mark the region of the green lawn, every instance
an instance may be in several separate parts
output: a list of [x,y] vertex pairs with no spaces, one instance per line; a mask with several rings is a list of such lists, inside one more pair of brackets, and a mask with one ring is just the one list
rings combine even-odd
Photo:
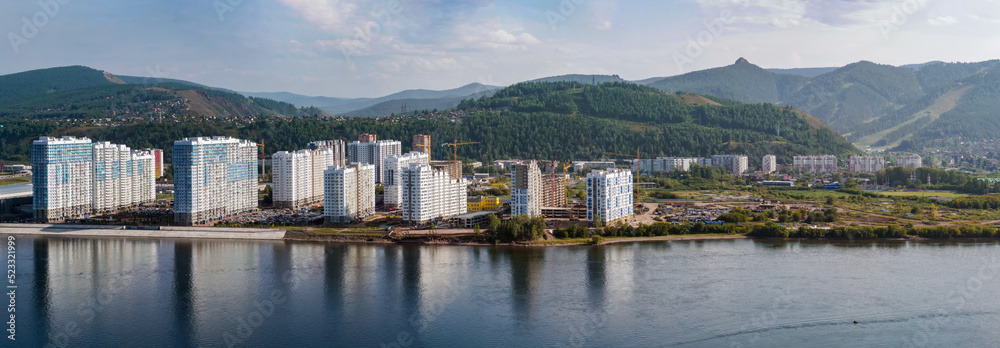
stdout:
[[890,191],[885,191],[883,192],[875,192],[875,193],[884,195],[889,196],[901,196],[924,197],[934,197],[951,198],[951,199],[968,196],[965,194],[957,193],[949,191],[897,191],[896,192]]
[[0,186],[14,185],[21,184],[27,184],[31,183],[32,179],[31,177],[16,177],[14,178],[0,179]]

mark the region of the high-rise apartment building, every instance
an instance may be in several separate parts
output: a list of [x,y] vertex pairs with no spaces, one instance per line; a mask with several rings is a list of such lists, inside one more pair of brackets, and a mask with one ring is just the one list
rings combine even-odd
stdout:
[[831,173],[839,171],[837,157],[833,155],[815,155],[813,156],[793,156],[793,168],[801,170],[810,173]]
[[273,194],[275,207],[297,209],[324,202],[324,171],[332,166],[342,166],[344,161],[344,147],[342,141],[323,141],[309,143],[309,148],[292,152],[283,151],[276,153],[272,156]]
[[402,169],[408,167],[412,164],[418,164],[424,166],[429,165],[429,155],[415,150],[409,153],[397,156],[389,156],[384,162],[384,168],[386,175],[385,179],[382,183],[384,187],[384,205],[387,207],[397,207],[401,203],[402,185]]
[[849,172],[876,172],[885,169],[885,159],[881,156],[849,156]]
[[374,141],[375,135],[362,135],[361,139],[371,139],[372,141],[365,142],[357,141],[347,144],[347,161],[350,163],[356,163],[371,164],[375,166],[376,182],[381,183],[385,179],[382,167],[385,159],[392,156],[401,154],[401,144],[399,141],[391,140]]
[[762,160],[761,171],[765,173],[772,173],[777,170],[776,157],[775,155],[765,155]]
[[155,178],[159,178],[163,176],[165,172],[163,149],[147,149],[143,151],[148,151],[154,156],[154,160],[155,170],[154,169]]
[[131,164],[132,170],[130,174],[132,177],[132,201],[128,204],[133,205],[142,203],[153,202],[156,200],[155,174],[156,170],[156,161],[154,151],[148,150],[135,150],[131,151]]
[[542,194],[542,207],[563,207],[567,205],[566,189],[567,179],[567,174],[543,174],[541,178],[542,180],[541,186]]
[[172,153],[175,191],[174,198],[175,222],[188,225],[211,222],[240,213],[257,209],[258,175],[256,169],[257,145],[251,141],[218,136],[187,138],[174,142]]
[[436,161],[430,161],[430,166],[437,170],[442,171],[450,175],[454,178],[457,179],[462,177],[462,164],[460,161],[444,160],[440,160]]
[[451,216],[465,214],[467,210],[467,182],[463,179],[456,179],[444,172],[433,169],[430,165],[412,164],[402,170],[401,176],[402,188],[400,205],[403,217],[403,221],[412,224],[420,224],[437,219],[443,219]]
[[424,154],[431,155],[431,142],[430,135],[417,134],[413,136],[413,147],[412,151],[426,153]]
[[526,215],[529,217],[537,217],[541,216],[541,209],[543,205],[542,178],[541,172],[536,161],[524,161],[511,166],[510,176],[511,182],[511,198],[510,202],[511,210],[511,216]]
[[922,157],[919,155],[914,154],[910,155],[897,155],[897,165],[903,167],[918,168],[922,167]]
[[123,175],[123,167],[131,167],[130,160],[131,151],[128,146],[103,142],[93,143],[93,167],[94,183],[92,188],[93,192],[93,210],[99,212],[110,212],[121,206],[120,201],[130,201],[131,190],[122,190],[126,187],[130,187],[131,181],[130,177]]
[[371,142],[375,142],[376,140],[376,135],[372,134],[360,134],[358,138],[358,142],[364,143]]
[[716,155],[712,157],[713,165],[724,168],[735,175],[740,175],[747,171],[748,167],[748,157],[741,155]]
[[272,154],[272,162],[273,202],[275,208],[287,208],[296,209],[316,202],[323,197],[321,190],[319,199],[313,189],[313,150],[299,150],[293,152],[283,151]]
[[126,207],[155,201],[155,157],[151,151],[141,151],[131,150],[128,146],[106,142],[93,143],[93,179],[92,210],[96,214],[112,213]]
[[61,138],[41,137],[32,143],[30,158],[33,172],[32,184],[34,217],[35,221],[44,223],[59,222],[69,219],[83,218],[92,212],[93,204],[93,145],[90,139],[67,136]]
[[348,223],[362,220],[375,214],[375,166],[368,164],[353,163],[347,166],[332,166],[324,172],[324,218],[327,223]]
[[633,215],[633,194],[632,173],[628,170],[614,168],[610,169],[593,171],[587,175],[587,221],[601,220],[605,224],[628,217]]
[[[307,148],[311,150],[324,150],[328,149],[331,151],[324,153],[329,156],[330,166],[340,165],[339,166],[347,165],[348,163],[346,159],[347,155],[346,143],[342,140],[324,140],[322,141],[315,141],[307,144]],[[327,168],[323,168],[324,171]]]
[[93,143],[90,139],[70,137],[57,138],[41,137],[32,144],[31,159],[35,173],[33,179],[33,197],[36,222],[56,222],[99,214],[112,213],[127,207],[155,201],[155,157],[151,151],[134,151],[127,146],[103,142]]

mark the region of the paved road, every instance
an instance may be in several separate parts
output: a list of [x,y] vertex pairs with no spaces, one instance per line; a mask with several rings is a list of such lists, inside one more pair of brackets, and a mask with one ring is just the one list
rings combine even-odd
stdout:
[[32,184],[18,184],[14,185],[0,186],[0,199],[7,198],[24,197],[31,196],[32,192]]

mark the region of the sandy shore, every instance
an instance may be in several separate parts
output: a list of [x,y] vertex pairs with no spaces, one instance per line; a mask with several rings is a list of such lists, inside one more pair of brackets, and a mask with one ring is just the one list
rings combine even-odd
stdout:
[[277,229],[231,228],[197,227],[164,226],[145,229],[127,229],[123,226],[117,225],[70,225],[48,224],[0,224],[0,234],[62,236],[93,237],[123,237],[217,239],[266,240],[281,240],[285,237],[286,231]]

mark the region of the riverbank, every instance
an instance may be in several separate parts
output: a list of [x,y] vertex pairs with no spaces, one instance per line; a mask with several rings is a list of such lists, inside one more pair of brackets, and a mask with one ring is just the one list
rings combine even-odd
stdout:
[[193,227],[171,226],[161,226],[141,227],[113,225],[25,224],[0,224],[0,234],[87,237],[115,237],[160,238],[221,239],[257,240],[283,240],[287,231],[279,229],[238,228]]
[[[239,228],[165,226],[138,227],[134,226],[108,225],[17,224],[8,223],[0,223],[0,234],[81,237],[144,238],[201,239],[251,240],[281,240],[303,242],[340,244],[345,243],[376,244],[483,246],[543,247],[594,245],[592,238],[579,238],[557,239],[550,235],[543,240],[528,242],[504,243],[493,244],[471,234],[450,234],[445,230],[440,230],[435,234],[418,234],[390,237],[376,233],[313,234],[293,229]],[[866,241],[998,241],[999,237],[931,238],[915,236],[877,238],[812,238],[773,236],[754,236],[742,234],[680,234],[672,235],[645,237],[602,237],[598,245],[640,242],[729,240],[745,239],[786,240],[841,241],[849,240]]]

